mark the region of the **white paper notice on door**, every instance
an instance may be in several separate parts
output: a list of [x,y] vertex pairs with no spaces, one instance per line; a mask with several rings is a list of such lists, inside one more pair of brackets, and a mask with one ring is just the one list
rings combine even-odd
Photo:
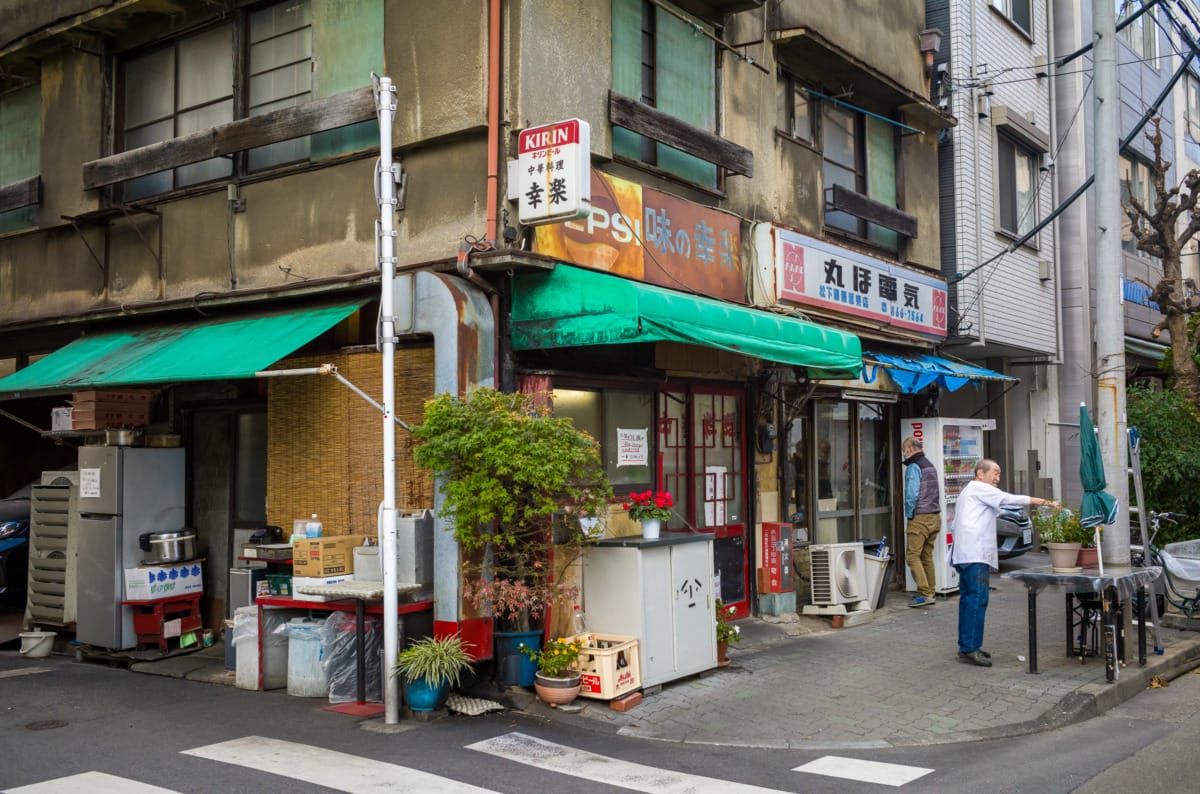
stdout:
[[617,466],[648,466],[648,428],[633,429],[625,428],[617,428]]
[[723,466],[710,465],[705,467],[705,495],[704,499],[705,527],[720,526],[726,524],[726,489],[727,467]]
[[79,471],[80,482],[79,487],[79,496],[85,498],[101,498],[101,468],[81,468]]

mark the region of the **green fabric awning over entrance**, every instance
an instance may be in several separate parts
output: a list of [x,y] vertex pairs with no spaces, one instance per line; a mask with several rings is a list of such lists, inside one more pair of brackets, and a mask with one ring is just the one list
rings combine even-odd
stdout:
[[80,338],[0,381],[0,397],[34,396],[43,392],[191,381],[247,378],[275,363],[340,322],[363,304],[359,301],[318,308],[270,313],[234,319],[211,319],[206,321],[146,327]]
[[811,378],[858,378],[862,365],[861,343],[856,336],[791,317],[638,282],[600,272],[560,264],[550,271],[515,275],[512,307],[512,340],[516,350],[670,341],[717,348],[757,358],[809,368]]

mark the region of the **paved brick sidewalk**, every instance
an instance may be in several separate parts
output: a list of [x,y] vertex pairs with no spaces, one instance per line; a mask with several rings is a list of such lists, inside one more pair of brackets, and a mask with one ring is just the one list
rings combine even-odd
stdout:
[[965,741],[1034,732],[1092,716],[1138,693],[1156,673],[1168,679],[1200,664],[1200,633],[1160,629],[1165,655],[1153,655],[1153,639],[1148,638],[1147,668],[1136,665],[1136,633],[1128,640],[1130,661],[1113,685],[1105,681],[1103,658],[1090,657],[1083,663],[1065,656],[1065,600],[1060,592],[1050,588],[1039,597],[1039,675],[1028,674],[1027,592],[1021,582],[994,575],[984,645],[993,655],[994,667],[984,669],[957,660],[957,596],[941,599],[932,608],[908,609],[906,594],[894,591],[871,623],[833,630],[829,620],[814,617],[742,622],[745,641],[730,648],[730,666],[668,684],[627,713],[614,712],[605,702],[589,701],[579,713],[560,718],[595,721],[617,728],[621,734],[691,743],[797,748],[876,747]]

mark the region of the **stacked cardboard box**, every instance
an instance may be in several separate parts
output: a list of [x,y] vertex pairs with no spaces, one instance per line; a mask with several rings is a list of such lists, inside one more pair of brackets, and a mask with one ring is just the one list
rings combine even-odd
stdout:
[[98,430],[117,427],[139,427],[149,423],[150,402],[154,394],[153,390],[135,389],[125,390],[92,390],[75,392],[73,396],[73,406],[71,411],[72,425],[74,430]]

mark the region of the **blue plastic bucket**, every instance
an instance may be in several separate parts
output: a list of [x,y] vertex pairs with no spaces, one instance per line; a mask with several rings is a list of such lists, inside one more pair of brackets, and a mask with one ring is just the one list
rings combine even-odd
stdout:
[[534,685],[537,669],[535,661],[521,651],[522,645],[536,651],[541,649],[543,631],[539,630],[527,632],[495,632],[496,681],[498,685],[527,687]]

